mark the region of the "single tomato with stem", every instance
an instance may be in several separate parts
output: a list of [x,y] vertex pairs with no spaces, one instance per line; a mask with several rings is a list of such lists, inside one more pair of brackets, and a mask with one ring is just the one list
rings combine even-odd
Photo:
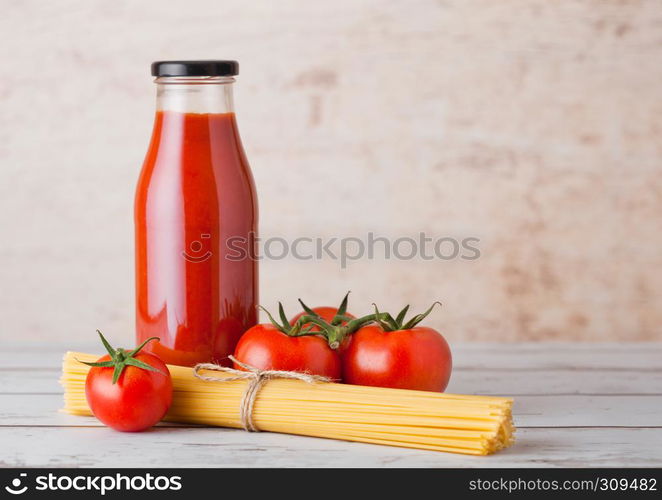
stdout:
[[144,341],[141,345],[130,351],[121,348],[115,349],[110,345],[101,332],[97,330],[101,340],[108,353],[94,362],[82,362],[91,367],[86,378],[85,391],[87,402],[93,414],[104,424],[119,431],[132,432],[142,431],[153,426],[165,416],[172,402],[172,380],[167,366],[158,356],[140,351],[147,343],[158,338],[153,337]]
[[343,379],[346,383],[362,385],[441,392],[445,390],[450,379],[452,368],[452,357],[449,345],[441,334],[433,328],[419,325],[430,313],[436,303],[425,312],[414,316],[408,321],[404,322],[409,306],[407,306],[394,318],[389,314],[376,313],[376,323],[363,326],[351,335],[344,347],[342,355]]
[[444,337],[435,329],[419,325],[430,313],[438,302],[434,303],[428,310],[405,321],[409,306],[404,307],[395,318],[390,313],[381,313],[375,305],[375,314],[351,321],[344,326],[334,325],[319,318],[310,316],[310,321],[314,322],[328,338],[337,339],[341,358],[343,382],[351,384],[406,389],[442,392],[448,385],[452,368],[452,358],[450,349]]
[[[240,338],[235,349],[234,358],[241,362],[263,370],[279,370],[303,372],[328,377],[338,381],[341,377],[341,369],[340,358],[336,350],[331,348],[328,340],[324,335],[314,331],[310,326],[305,326],[307,316],[301,316],[293,325],[288,321],[281,303],[279,304],[280,323],[263,307],[271,323],[258,324],[247,330]],[[235,369],[242,369],[239,365],[235,363]]]

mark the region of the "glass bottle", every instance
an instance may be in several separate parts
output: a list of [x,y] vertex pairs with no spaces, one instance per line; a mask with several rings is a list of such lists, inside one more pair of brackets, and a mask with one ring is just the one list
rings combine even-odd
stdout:
[[258,284],[258,267],[253,251],[257,228],[257,200],[253,178],[239,136],[233,105],[232,88],[239,70],[236,61],[164,61],[151,64],[157,90],[156,112],[152,136],[136,189],[135,206],[136,343],[153,336],[161,338],[158,342],[150,342],[146,347],[167,363],[190,366],[200,362],[221,361],[232,353],[240,335],[257,322]]

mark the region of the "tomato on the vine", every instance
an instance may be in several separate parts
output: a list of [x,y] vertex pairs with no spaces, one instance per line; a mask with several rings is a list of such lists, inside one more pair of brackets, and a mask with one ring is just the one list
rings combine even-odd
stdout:
[[325,376],[351,384],[429,391],[444,391],[449,381],[452,367],[452,359],[450,349],[443,336],[431,327],[417,326],[432,310],[434,306],[404,322],[409,306],[405,307],[395,318],[388,314],[377,311],[373,314],[357,318],[347,312],[347,295],[338,308],[310,308],[300,301],[305,311],[288,321],[279,302],[280,324],[267,312],[272,324],[262,324],[249,329],[241,338],[235,350],[235,358],[241,362],[263,370],[273,369],[291,371],[300,371]]
[[150,338],[133,350],[115,349],[106,341],[101,332],[97,331],[108,353],[93,363],[84,363],[91,366],[86,379],[85,390],[87,402],[94,415],[104,424],[119,431],[133,432],[145,430],[160,421],[166,414],[172,401],[172,380],[167,366],[156,355],[140,352],[147,342],[157,338]]

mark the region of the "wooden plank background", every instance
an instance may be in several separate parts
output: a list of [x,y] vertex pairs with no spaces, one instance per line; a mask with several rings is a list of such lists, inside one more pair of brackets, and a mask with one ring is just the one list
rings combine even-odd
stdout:
[[[144,466],[148,467],[189,466],[282,466],[286,467],[333,466],[473,467],[576,466],[661,466],[662,459],[662,344],[468,344],[455,346],[455,366],[449,392],[513,396],[517,441],[513,448],[489,457],[473,457],[269,433],[248,433],[238,430],[165,424],[144,433],[128,435],[112,431],[90,417],[74,417],[57,412],[62,405],[61,389],[57,383],[64,346],[56,343],[38,345],[15,343],[4,345],[0,351],[7,362],[0,370],[0,437],[3,447],[0,464],[7,466]],[[77,349],[98,353],[96,346],[82,344]],[[140,449],[140,453],[125,453],[129,442]]]

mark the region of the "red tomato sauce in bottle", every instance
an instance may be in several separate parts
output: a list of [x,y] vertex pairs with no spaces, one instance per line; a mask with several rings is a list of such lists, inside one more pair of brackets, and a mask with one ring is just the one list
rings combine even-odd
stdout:
[[157,78],[157,109],[151,142],[144,162],[135,196],[136,328],[137,343],[155,335],[161,340],[147,344],[149,349],[167,363],[190,366],[200,362],[222,362],[232,352],[240,336],[257,322],[258,271],[253,249],[257,228],[257,201],[253,179],[240,139],[232,106],[232,85],[237,67],[232,61],[155,62],[151,70]]

